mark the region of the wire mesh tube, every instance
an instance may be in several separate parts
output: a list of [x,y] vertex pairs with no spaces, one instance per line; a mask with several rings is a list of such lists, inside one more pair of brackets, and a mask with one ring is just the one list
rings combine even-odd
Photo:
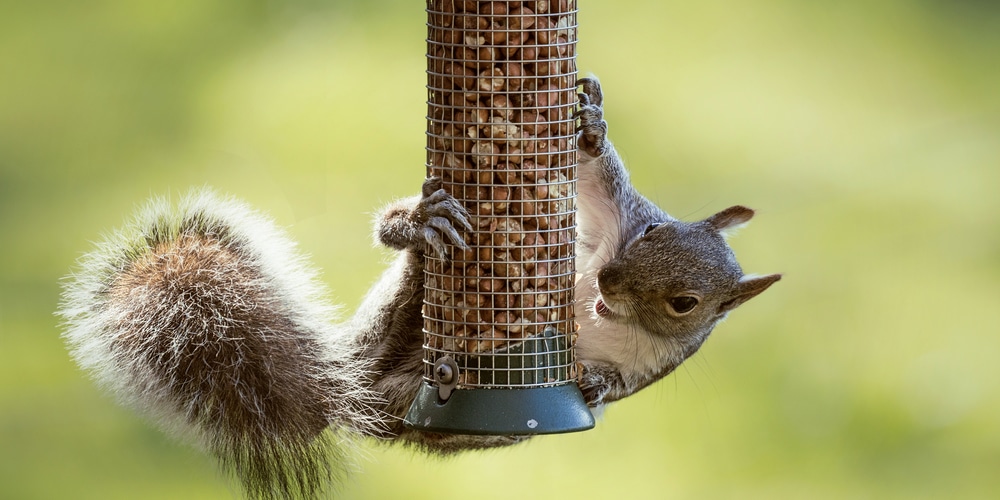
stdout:
[[450,259],[442,259],[432,252],[427,252],[424,311],[425,379],[430,385],[440,383],[442,362],[447,362],[451,385],[458,389],[550,387],[570,382],[576,377],[572,348],[578,326],[574,320],[576,164],[577,160],[575,132],[577,11],[575,0],[545,1],[428,0],[427,77],[427,174],[442,177],[445,188],[469,210],[474,231],[465,235],[470,250],[449,247]]
[[[428,5],[428,173],[442,177],[447,190],[469,209],[475,231],[466,237],[471,250],[454,252],[450,262],[429,254],[426,264],[425,327],[427,380],[434,380],[433,366],[442,355],[453,355],[461,368],[458,387],[546,385],[568,380],[572,366],[569,335],[576,330],[573,315],[576,151],[574,133],[576,13],[566,1],[556,13],[546,2],[492,2],[429,0]],[[540,359],[521,364],[511,359],[526,353],[545,356],[546,373],[542,377],[533,372]]]

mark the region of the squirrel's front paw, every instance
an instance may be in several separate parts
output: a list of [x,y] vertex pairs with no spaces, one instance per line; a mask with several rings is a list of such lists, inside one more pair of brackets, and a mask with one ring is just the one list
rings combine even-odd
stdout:
[[456,226],[467,231],[474,231],[469,221],[470,216],[466,209],[454,198],[443,189],[441,179],[437,177],[431,177],[425,180],[422,190],[422,197],[413,213],[414,221],[420,225],[420,231],[426,241],[441,258],[447,258],[445,239],[464,250],[469,248],[462,237],[455,228]]
[[594,158],[601,156],[607,150],[607,124],[603,117],[603,96],[599,81],[595,78],[582,78],[577,81],[578,86],[582,86],[582,92],[578,94],[580,107],[574,117],[580,120],[578,128],[579,135],[578,146],[581,151]]

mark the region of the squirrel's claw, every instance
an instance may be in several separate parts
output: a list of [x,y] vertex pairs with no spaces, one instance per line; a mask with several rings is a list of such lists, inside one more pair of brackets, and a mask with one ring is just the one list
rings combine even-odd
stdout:
[[423,195],[417,211],[422,213],[425,218],[422,231],[425,240],[441,258],[447,259],[447,253],[446,240],[464,251],[469,248],[464,239],[456,229],[456,225],[460,229],[471,232],[473,228],[469,221],[470,215],[462,205],[442,188],[442,180],[437,177],[430,177],[424,182],[422,191]]
[[450,240],[452,244],[464,250],[469,248],[462,237],[455,229],[451,221],[443,217],[432,217],[428,221],[424,229],[425,239],[442,259],[447,259],[447,253],[445,243],[445,239]]
[[607,123],[603,118],[603,113],[600,107],[592,105],[583,105],[574,117],[581,120],[576,130],[579,135],[578,146],[580,150],[592,157],[596,158],[601,156],[607,151]]
[[595,106],[602,107],[603,103],[603,96],[599,80],[596,77],[579,78],[576,83],[583,88],[583,95],[586,95],[588,100],[587,104],[591,104]]
[[438,255],[441,259],[447,259],[447,253],[445,245],[440,235],[431,227],[425,227],[423,231],[425,239]]
[[579,118],[580,122],[575,131],[580,134],[578,145],[579,149],[590,156],[596,158],[606,152],[607,124],[603,117],[603,96],[599,81],[595,78],[582,78],[577,81],[577,85],[582,87],[582,92],[578,93],[579,108],[574,115],[574,120]]
[[423,200],[427,207],[428,212],[433,216],[437,216],[446,218],[450,224],[458,224],[463,229],[467,231],[474,230],[469,221],[470,215],[466,209],[455,199],[445,191],[443,189],[439,189]]

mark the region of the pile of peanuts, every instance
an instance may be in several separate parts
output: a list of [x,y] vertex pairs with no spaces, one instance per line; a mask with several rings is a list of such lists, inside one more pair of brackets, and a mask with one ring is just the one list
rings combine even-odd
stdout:
[[[435,352],[474,354],[493,352],[538,335],[548,326],[569,337],[576,334],[573,309],[576,173],[577,156],[573,114],[576,101],[576,0],[496,1],[428,0],[428,158],[428,174],[442,177],[446,189],[468,209],[475,231],[465,235],[469,250],[454,248],[449,260],[427,253],[424,316],[427,348]],[[467,373],[463,383],[476,384],[475,373]]]

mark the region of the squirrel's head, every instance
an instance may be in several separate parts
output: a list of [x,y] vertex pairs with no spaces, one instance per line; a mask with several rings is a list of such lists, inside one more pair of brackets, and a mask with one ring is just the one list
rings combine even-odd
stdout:
[[598,272],[598,284],[601,295],[595,303],[594,312],[606,320],[634,325],[656,336],[669,337],[690,355],[699,347],[717,323],[736,307],[759,294],[781,278],[780,274],[757,277],[744,275],[726,239],[726,234],[748,222],[754,214],[752,209],[735,205],[701,221],[689,222],[671,220],[648,224],[640,234],[632,235],[632,240]]

